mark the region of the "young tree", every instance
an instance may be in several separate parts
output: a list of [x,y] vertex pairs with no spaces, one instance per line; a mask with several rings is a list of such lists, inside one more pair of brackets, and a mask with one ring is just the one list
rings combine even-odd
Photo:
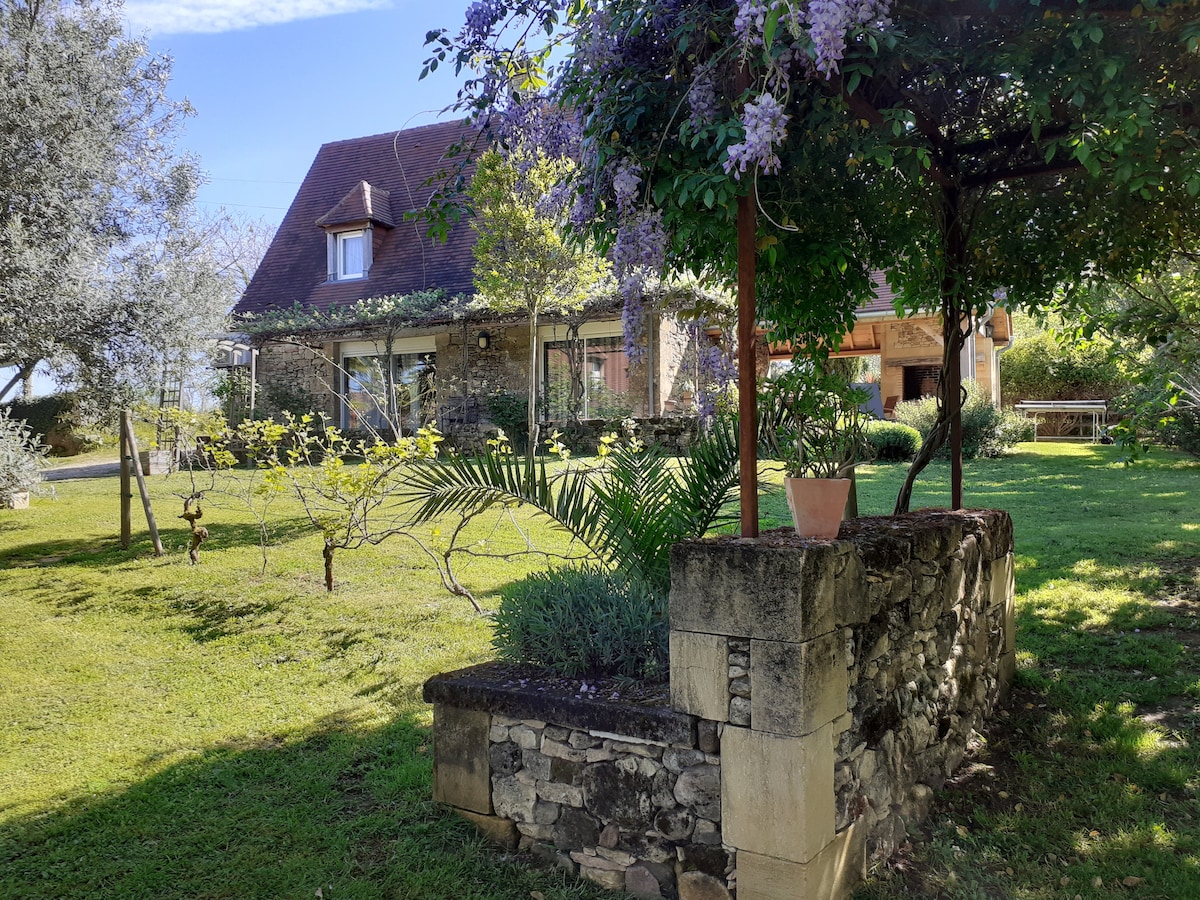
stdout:
[[[479,73],[464,84],[460,104],[494,121],[527,104],[513,103],[513,72],[525,75],[525,92],[540,79],[584,124],[580,222],[609,237],[619,271],[631,250],[663,249],[639,258],[640,266],[667,265],[735,277],[737,209],[758,208],[759,316],[775,325],[776,335],[819,350],[842,334],[868,284],[869,268],[885,264],[907,310],[934,309],[943,315],[944,373],[938,425],[914,463],[895,506],[907,510],[916,477],[960,420],[960,354],[966,338],[997,301],[1038,308],[1060,287],[1071,291],[1089,271],[1131,275],[1163,258],[1169,247],[1200,232],[1200,112],[1200,29],[1191,0],[1150,0],[1132,5],[1100,0],[810,0],[707,2],[621,0],[573,5],[562,16],[556,3],[500,0],[475,4],[457,37],[434,32],[429,67],[444,59]],[[961,503],[961,460],[955,453],[954,506]]]
[[480,158],[468,192],[476,214],[471,224],[479,236],[475,246],[475,284],[487,304],[497,312],[521,312],[529,318],[529,356],[527,477],[533,479],[533,457],[538,442],[537,407],[537,331],[539,315],[549,312],[562,312],[581,309],[587,297],[601,286],[609,269],[604,258],[569,242],[563,232],[562,187],[574,171],[574,163],[564,158],[551,158],[539,149],[518,149],[507,155],[491,150]]
[[118,4],[104,0],[82,0],[72,3],[15,0],[0,5],[0,364],[17,367],[14,378],[0,387],[1,399],[40,362],[48,362],[61,379],[75,382],[94,396],[112,395],[123,367],[144,366],[148,325],[143,296],[131,303],[128,292],[145,288],[146,260],[165,232],[169,217],[189,206],[199,177],[193,160],[174,151],[173,139],[190,107],[164,98],[170,70],[168,59],[149,56],[144,42],[127,39]]

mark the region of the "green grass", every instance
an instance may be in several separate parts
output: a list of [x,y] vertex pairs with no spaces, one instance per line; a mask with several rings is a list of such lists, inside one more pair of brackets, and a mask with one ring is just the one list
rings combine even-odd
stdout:
[[[179,495],[190,490],[184,478],[150,479],[168,556],[154,559],[143,529],[131,553],[117,549],[117,479],[60,482],[30,510],[0,513],[0,897],[314,897],[463,898],[600,897],[599,890],[517,864],[430,803],[429,709],[420,700],[420,684],[431,674],[488,658],[489,627],[464,600],[447,596],[422,556],[403,542],[338,555],[336,593],[323,591],[319,537],[284,503],[264,575],[253,519],[240,509],[205,507],[210,532],[199,567],[188,566]],[[1014,701],[938,804],[911,852],[874,874],[862,897],[1200,897],[1200,805],[1197,801],[1200,655],[1200,509],[1194,498],[1200,465],[1163,454],[1134,469],[1122,469],[1110,448],[1038,443],[1005,459],[967,463],[967,505],[1009,508],[1017,531],[1020,672]],[[499,587],[539,564],[480,560],[462,572],[464,582],[492,607]],[[860,507],[864,514],[888,513],[904,469],[876,465],[860,472]],[[936,464],[920,485],[913,506],[946,505],[948,470]],[[786,504],[774,488],[762,502],[764,526],[786,524]],[[539,543],[560,540],[547,527],[526,522]],[[504,546],[502,533],[480,530],[474,537]]]

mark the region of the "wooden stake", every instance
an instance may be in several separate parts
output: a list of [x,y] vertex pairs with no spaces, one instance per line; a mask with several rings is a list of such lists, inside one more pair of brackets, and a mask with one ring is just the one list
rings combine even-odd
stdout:
[[132,452],[126,435],[125,418],[129,413],[123,411],[120,432],[120,541],[122,549],[129,550],[131,543],[131,478],[130,469]]
[[[156,557],[162,557],[164,553],[150,501],[148,490],[141,467],[137,445],[133,430],[132,415],[127,409],[122,415],[122,430],[125,437],[129,454],[129,463],[136,478],[148,526],[154,547]],[[128,550],[128,542],[122,545]]]

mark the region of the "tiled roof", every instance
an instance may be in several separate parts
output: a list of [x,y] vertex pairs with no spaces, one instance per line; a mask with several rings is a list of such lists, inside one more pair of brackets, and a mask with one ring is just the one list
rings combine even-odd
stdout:
[[[324,310],[366,298],[441,288],[450,294],[473,294],[472,268],[475,234],[465,220],[452,227],[445,243],[428,237],[424,223],[404,221],[404,213],[425,207],[432,189],[423,183],[446,164],[443,157],[448,147],[460,139],[465,126],[460,122],[448,122],[379,135],[329,143],[321,147],[262,262],[235,309],[236,314],[249,314],[291,308],[294,304]],[[397,227],[379,230],[372,268],[367,279],[328,282],[326,232],[317,222],[334,216],[341,224],[373,218],[385,225],[384,212]],[[387,192],[387,209],[380,207],[380,192]],[[353,220],[343,217],[353,212],[364,213]]]
[[871,275],[874,291],[873,297],[859,305],[856,314],[860,316],[866,314],[895,313],[894,302],[897,295],[887,282],[886,273],[882,270],[873,270]]

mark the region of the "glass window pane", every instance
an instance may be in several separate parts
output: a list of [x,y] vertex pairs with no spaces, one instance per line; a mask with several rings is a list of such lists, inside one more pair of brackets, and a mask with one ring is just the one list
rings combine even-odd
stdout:
[[567,341],[547,342],[544,346],[544,393],[547,418],[551,420],[569,420],[573,404],[577,406],[582,418],[622,418],[631,414],[634,409],[629,397],[629,365],[622,337],[587,338],[580,341],[579,371],[573,375]]
[[545,345],[544,371],[545,375],[545,402],[547,419],[553,421],[570,419],[572,404],[572,393],[578,389],[571,376],[571,372],[567,342],[550,342]]
[[585,344],[585,380],[587,396],[586,415],[591,418],[620,418],[630,415],[634,409],[629,397],[629,362],[624,347],[624,340],[620,336],[610,338],[588,339]]
[[362,277],[364,264],[364,232],[350,232],[338,235],[339,253],[339,278]]
[[342,364],[345,371],[345,403],[344,426],[351,430],[370,428],[379,429],[385,422],[386,380],[378,356],[345,357]]

